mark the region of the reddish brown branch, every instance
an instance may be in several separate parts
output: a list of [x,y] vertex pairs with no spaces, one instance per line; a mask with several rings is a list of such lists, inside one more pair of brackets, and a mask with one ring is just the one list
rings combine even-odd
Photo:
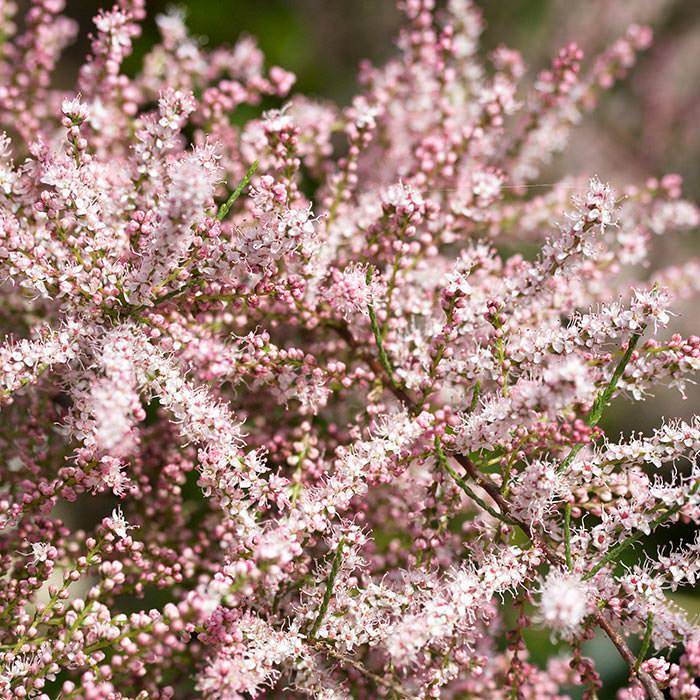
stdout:
[[[556,566],[565,566],[565,561],[549,545],[543,537],[526,522],[511,516],[511,506],[501,493],[497,485],[490,479],[479,471],[475,464],[467,455],[456,453],[452,456],[464,469],[469,477],[488,494],[503,514],[518,525],[535,546],[539,548],[550,563]],[[663,695],[652,677],[643,670],[636,668],[636,660],[622,635],[610,624],[601,611],[597,611],[594,617],[598,626],[604,631],[629,667],[631,675],[636,675],[648,694],[651,700],[663,700]],[[338,334],[369,366],[378,378],[385,373],[381,364],[372,353],[361,347],[345,323],[328,323]],[[402,404],[414,414],[421,410],[422,406],[410,396],[405,389],[390,381],[384,384]]]

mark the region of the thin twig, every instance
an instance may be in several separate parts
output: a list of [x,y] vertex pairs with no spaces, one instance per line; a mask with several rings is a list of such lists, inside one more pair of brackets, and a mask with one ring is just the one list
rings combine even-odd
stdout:
[[221,204],[216,215],[217,220],[222,221],[228,214],[231,208],[235,202],[240,196],[249,183],[252,177],[258,168],[259,163],[256,159],[246,173],[243,178],[224,203]]
[[469,413],[473,413],[476,409],[478,405],[479,395],[480,395],[481,385],[479,380],[477,380],[474,385],[471,402],[470,401]]
[[564,532],[565,553],[566,563],[569,570],[572,571],[573,567],[571,552],[571,531],[570,527],[571,517],[571,509],[572,511],[571,503],[567,503],[565,507]]
[[[341,322],[325,321],[326,326],[333,329],[346,343],[354,352],[357,356],[367,363],[377,377],[381,377],[386,370],[373,354],[370,353],[358,343],[345,323]],[[415,413],[419,405],[402,386],[389,382],[388,387],[398,400],[406,406],[410,411]]]
[[[389,381],[390,385],[394,388],[399,388],[400,386],[395,377],[392,365],[384,347],[383,340],[383,336],[378,323],[374,307],[371,303],[368,306],[368,310],[371,328],[374,336],[380,362],[385,374]],[[372,281],[372,268],[368,267],[366,277],[367,285]]]
[[436,436],[435,441],[436,454],[440,465],[448,472],[455,482],[467,495],[471,499],[476,503],[484,510],[498,520],[511,525],[517,524],[503,514],[490,507],[482,498],[478,496],[458,473],[454,469],[450,464],[442,448],[440,438]]
[[606,618],[602,611],[598,610],[595,614],[595,618],[597,623],[610,639],[630,669],[631,672],[636,674],[649,695],[650,700],[664,700],[664,697],[653,678],[646,672],[641,669],[635,669],[636,659],[631,652],[624,639],[610,623]]
[[[609,563],[616,562],[624,551],[644,536],[643,531],[639,531],[631,535],[614,547],[604,556],[598,562],[583,578],[587,580],[591,578]],[[680,511],[686,505],[687,499],[683,503],[677,504],[660,515],[649,524],[650,531],[654,529],[665,522]],[[692,487],[688,495],[691,497],[697,492],[700,485],[700,479]]]
[[[588,427],[594,428],[601,419],[604,411],[614,394],[618,383],[624,372],[642,335],[645,332],[646,324],[640,330],[632,334],[629,340],[624,354],[618,363],[610,380],[606,387],[597,395],[591,408],[584,421]],[[558,468],[558,472],[563,472],[573,461],[582,448],[584,443],[577,443],[570,451]]]
[[342,664],[352,667],[362,675],[371,680],[376,684],[392,691],[396,696],[405,700],[417,700],[417,697],[405,692],[399,685],[369,670],[359,661],[350,656],[337,651],[325,642],[316,641],[311,644],[318,650]]
[[[597,623],[610,639],[630,669],[637,676],[647,692],[651,700],[663,700],[663,696],[653,678],[641,669],[635,670],[636,660],[623,638],[606,619],[600,610],[594,615]],[[615,370],[609,384],[597,398],[586,420],[587,424],[592,427],[596,425],[602,416],[602,411],[610,400],[639,340],[645,329],[644,328],[630,338],[625,354]],[[454,458],[465,470],[471,479],[485,490],[503,513],[510,514],[510,505],[493,481],[479,472],[476,466],[467,455],[455,453]],[[538,546],[550,563],[556,566],[566,564],[562,560],[528,523],[517,519],[513,519],[531,541]],[[414,414],[418,407],[404,389],[389,382],[388,386],[395,396],[407,406]],[[362,350],[348,328],[342,324],[328,323],[353,349]],[[374,357],[362,355],[375,373],[387,370]],[[577,445],[567,457],[559,468],[563,469],[568,466],[581,448]]]
[[648,614],[645,631],[641,646],[634,667],[634,671],[638,672],[640,667],[647,655],[651,643],[651,639],[653,631],[653,612]]
[[327,610],[332,597],[334,584],[342,562],[342,555],[344,544],[342,539],[338,545],[333,561],[321,604],[318,611],[317,616],[308,635],[309,639],[314,639],[319,629]]

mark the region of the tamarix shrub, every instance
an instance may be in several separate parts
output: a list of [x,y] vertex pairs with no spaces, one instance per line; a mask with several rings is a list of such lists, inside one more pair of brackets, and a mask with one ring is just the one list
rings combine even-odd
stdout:
[[[432,0],[406,0],[396,55],[384,67],[361,66],[360,91],[347,107],[290,94],[295,76],[266,62],[251,37],[211,51],[190,35],[177,11],[157,18],[161,37],[133,76],[121,71],[145,14],[143,0],[126,0],[97,15],[88,54],[71,91],[51,86],[58,58],[77,30],[58,0],[36,0],[15,26],[13,3],[1,3],[0,318],[5,341],[0,348],[1,455],[0,520],[0,697],[99,700],[286,698],[564,698],[577,686],[588,699],[608,691],[584,644],[596,635],[627,665],[628,680],[618,698],[700,698],[700,630],[667,594],[694,583],[700,569],[700,543],[687,532],[700,521],[700,421],[663,420],[651,434],[606,435],[600,423],[612,399],[641,402],[658,383],[683,389],[700,365],[700,338],[672,334],[673,303],[698,289],[699,262],[645,272],[655,239],[699,226],[699,209],[683,199],[678,175],[618,186],[570,177],[546,189],[531,188],[570,130],[652,41],[650,29],[634,25],[602,55],[585,59],[573,43],[530,81],[519,52],[502,46],[484,58],[477,48],[483,20],[470,0],[453,0],[436,10]],[[544,668],[529,657],[527,629],[542,630],[560,645]],[[243,124],[231,118],[241,105],[258,106],[264,98],[281,106]],[[678,545],[655,552],[653,542],[680,522]]]

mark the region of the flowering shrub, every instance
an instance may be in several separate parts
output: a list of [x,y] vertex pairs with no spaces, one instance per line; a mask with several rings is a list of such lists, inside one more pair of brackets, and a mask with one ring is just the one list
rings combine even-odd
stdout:
[[[1,320],[6,339],[0,350],[2,489],[0,493],[0,697],[85,700],[278,697],[351,698],[560,698],[574,685],[594,699],[602,680],[581,645],[597,633],[605,635],[629,668],[621,698],[700,698],[700,630],[665,593],[694,583],[700,569],[699,539],[643,556],[634,546],[662,527],[700,522],[700,421],[665,420],[651,435],[606,436],[599,422],[616,395],[642,402],[656,383],[683,389],[700,365],[700,339],[667,332],[672,301],[697,289],[698,260],[642,278],[655,238],[698,226],[700,215],[673,174],[616,191],[599,179],[566,178],[545,191],[529,188],[584,112],[629,69],[651,40],[650,29],[634,25],[603,54],[585,62],[577,45],[567,45],[527,88],[519,52],[500,46],[483,63],[476,50],[483,21],[470,0],[453,0],[437,12],[431,0],[405,0],[398,55],[381,68],[361,67],[362,92],[345,108],[299,96],[239,126],[230,120],[237,107],[288,96],[295,77],[278,67],[267,67],[252,38],[206,52],[176,12],[156,18],[162,37],[133,78],[121,70],[144,15],[144,0],[125,0],[96,17],[91,49],[72,91],[53,88],[50,75],[77,27],[61,14],[63,0],[34,0],[17,32],[11,3],[2,3],[0,216]],[[563,645],[563,654],[541,669],[528,658],[524,629],[544,628]]]

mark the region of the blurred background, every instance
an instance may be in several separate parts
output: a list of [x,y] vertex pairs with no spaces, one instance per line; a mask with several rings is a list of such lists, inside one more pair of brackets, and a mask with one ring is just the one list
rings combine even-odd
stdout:
[[[631,77],[610,93],[596,113],[585,120],[567,156],[565,170],[600,170],[602,174],[620,173],[630,179],[671,171],[683,173],[690,193],[700,196],[700,169],[696,163],[700,147],[700,11],[699,0],[506,0],[483,0],[479,3],[487,23],[482,45],[485,53],[502,43],[522,51],[532,75],[547,65],[557,48],[574,39],[590,59],[617,38],[631,22],[648,23],[655,29],[655,43],[651,50],[643,54]],[[296,73],[298,91],[345,102],[353,95],[357,65],[364,58],[379,62],[392,53],[401,17],[393,0],[185,0],[147,0],[148,20],[134,56],[128,65],[133,67],[157,37],[154,16],[174,6],[185,9],[191,33],[210,45],[234,42],[242,33],[256,36],[270,63],[280,65]],[[91,19],[100,7],[110,6],[111,0],[67,0],[67,13],[81,22],[81,40],[68,51],[66,71],[77,68],[88,46],[87,34],[92,28]]]
[[[523,52],[531,78],[548,64],[560,46],[575,39],[590,61],[634,22],[652,25],[655,35],[654,47],[642,54],[630,77],[605,95],[598,109],[584,118],[566,151],[555,160],[541,182],[552,182],[560,173],[594,175],[620,186],[674,171],[684,175],[687,197],[699,202],[700,198],[700,0],[481,0],[486,26],[482,44],[483,55],[502,43]],[[297,91],[347,103],[354,93],[358,62],[365,58],[377,64],[392,54],[401,16],[392,0],[186,0],[175,4],[186,12],[191,33],[210,45],[233,42],[242,34],[255,35],[270,64],[277,64],[297,74]],[[695,390],[684,400],[675,392],[661,390],[644,404],[615,403],[605,426],[611,436],[634,430],[649,431],[664,416],[688,417],[699,412],[700,392]],[[67,0],[67,14],[81,22],[81,40],[69,49],[61,71],[68,86],[87,51],[92,16],[112,0]],[[597,638],[588,644],[587,653],[595,657],[607,683],[600,699],[614,697],[614,689],[625,680],[625,669],[608,641]],[[697,233],[655,241],[658,267],[684,260],[699,251]],[[147,0],[149,16],[135,52],[125,67],[134,71],[144,53],[158,39],[153,16],[173,6],[172,0]],[[534,659],[543,664],[555,650],[545,633],[534,633],[527,639]],[[676,320],[676,329],[687,335],[700,332],[697,312],[690,303]],[[693,590],[676,595],[677,602],[692,614],[700,614],[700,605]],[[680,527],[663,531],[667,542],[692,535]],[[665,542],[648,543],[652,548]]]

